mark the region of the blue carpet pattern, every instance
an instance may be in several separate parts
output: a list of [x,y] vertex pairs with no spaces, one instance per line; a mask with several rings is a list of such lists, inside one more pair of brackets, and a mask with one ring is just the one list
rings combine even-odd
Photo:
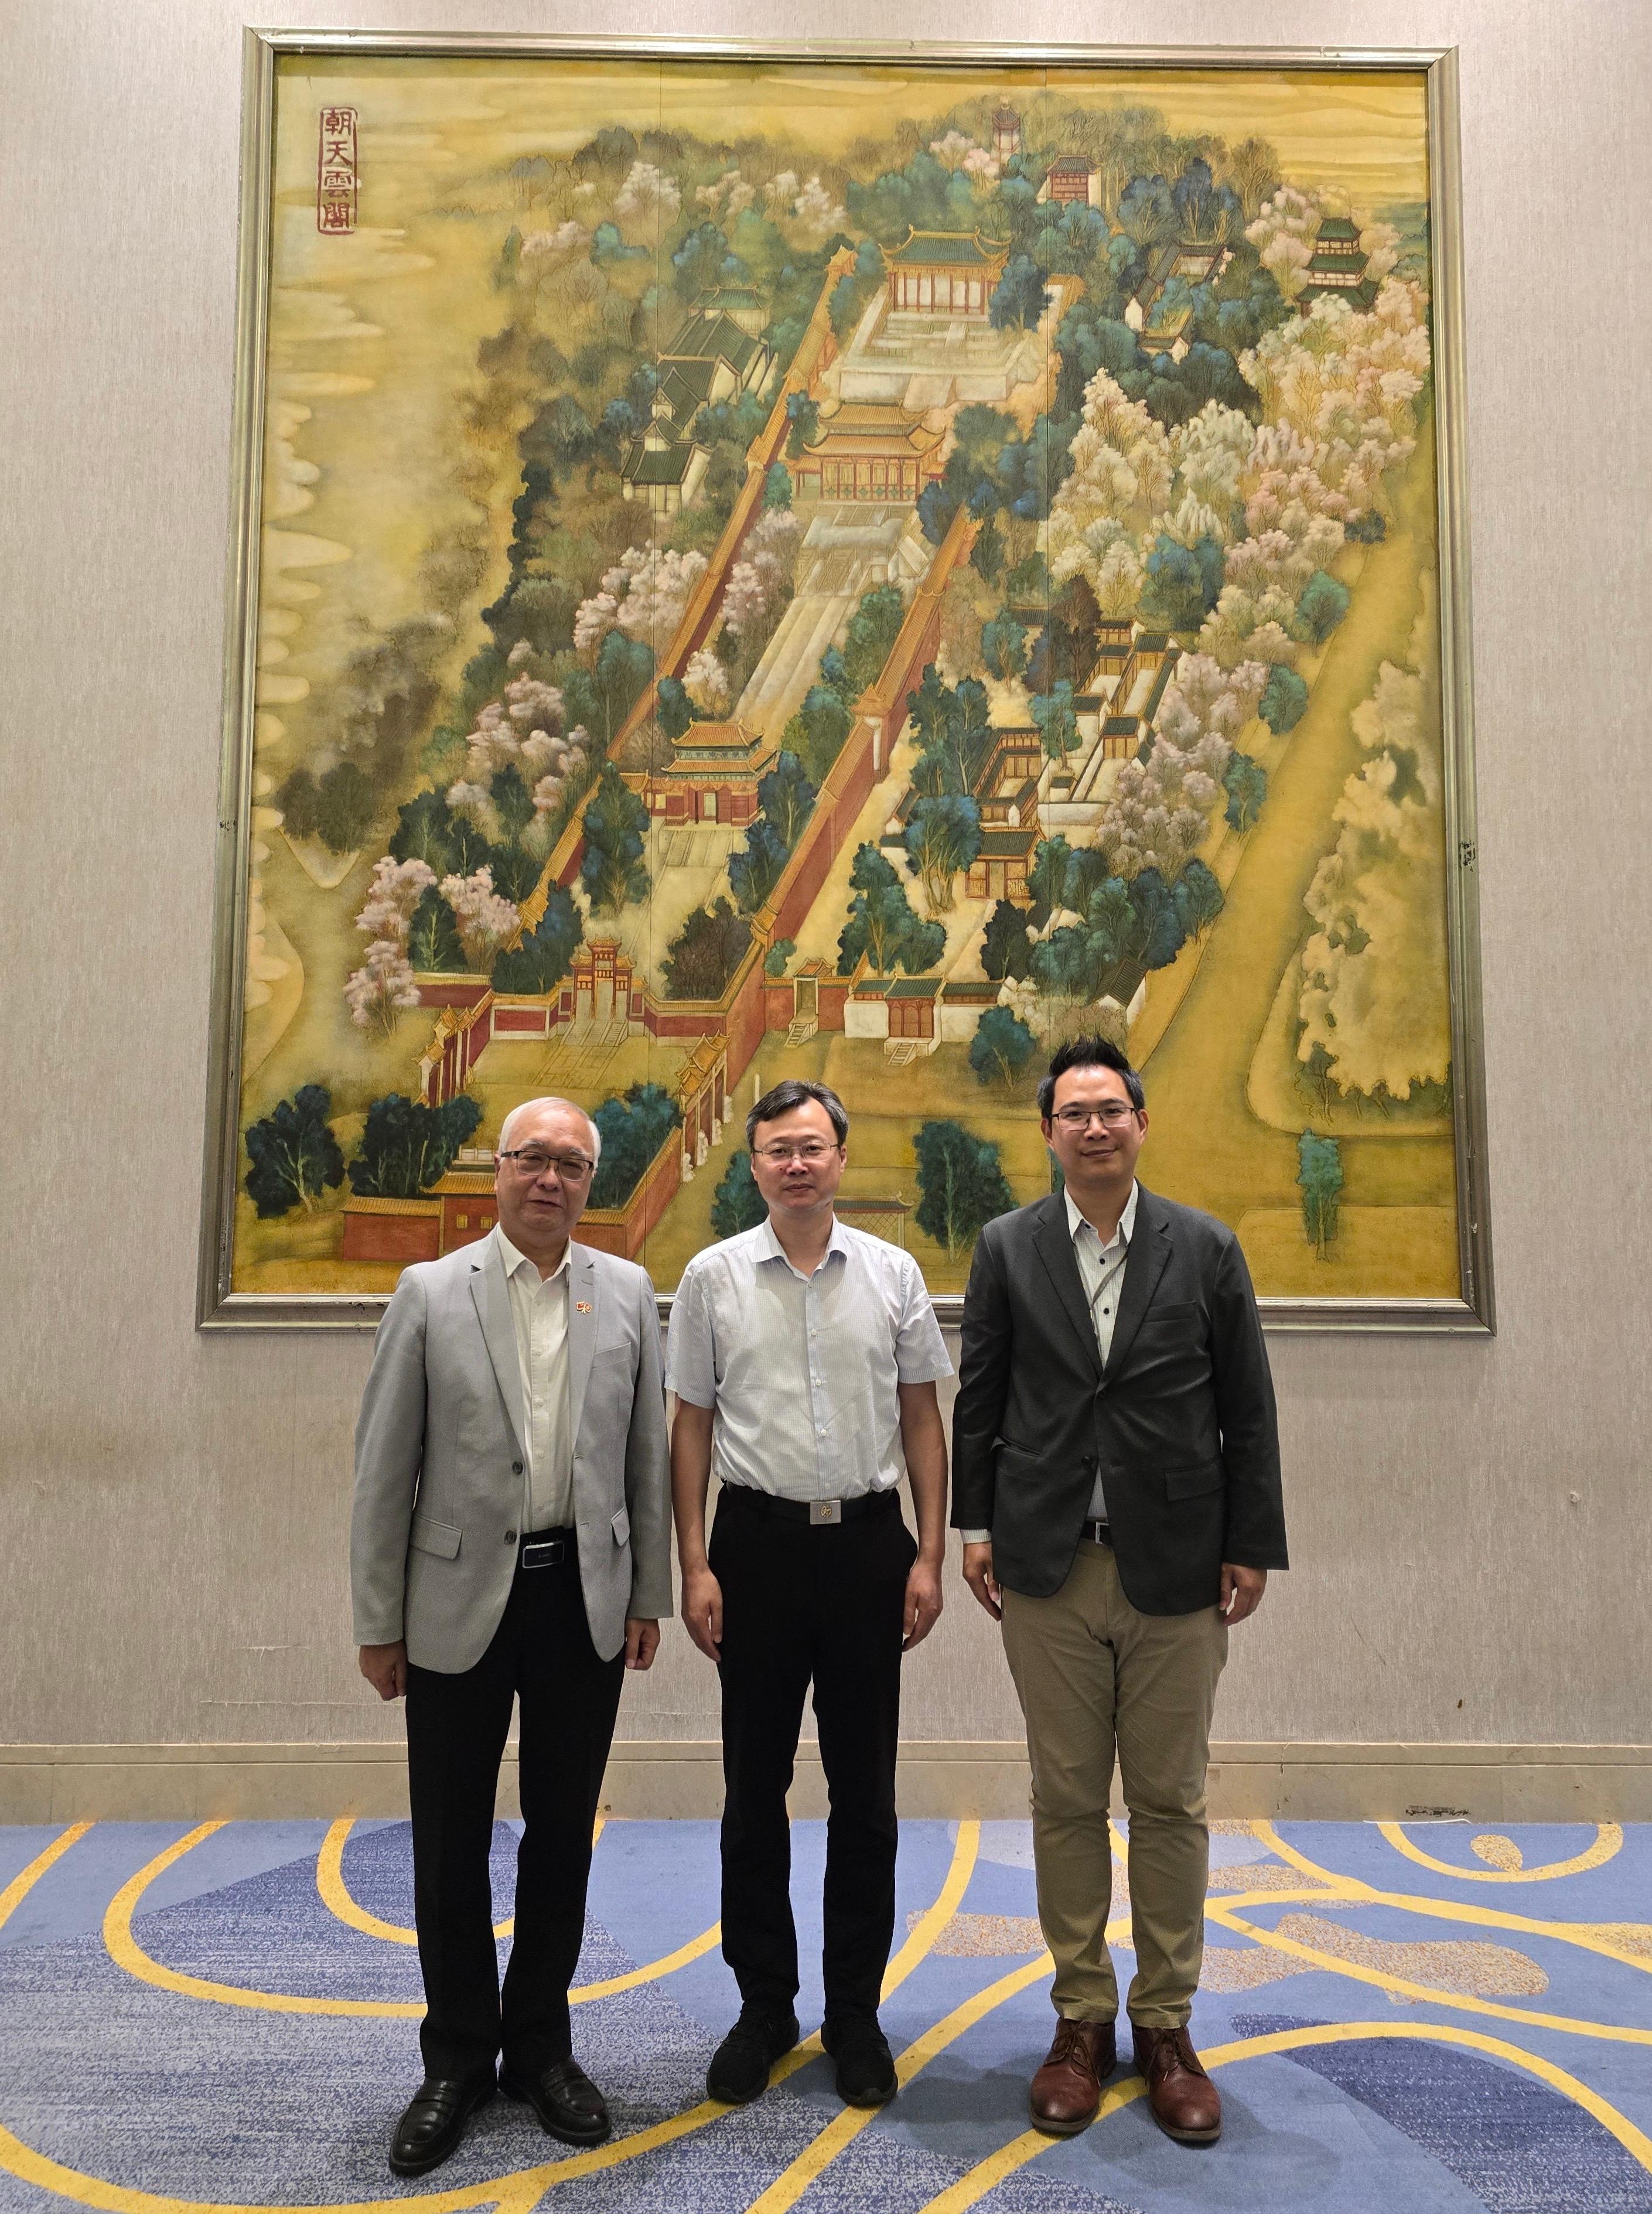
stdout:
[[[1652,2214],[1652,1827],[1224,1823],[1213,1834],[1205,1972],[1192,2031],[1224,2095],[1226,2132],[1215,2150],[1178,2148],[1154,2128],[1126,2049],[1096,2124],[1079,2138],[1051,2142],[1028,2131],[1025,2086],[1049,2039],[1049,1966],[1038,1935],[1026,1824],[909,1822],[902,1834],[896,1958],[882,2017],[902,2065],[902,2095],[878,2115],[846,2112],[812,2044],[755,2107],[731,2112],[704,2102],[704,2069],[737,2003],[714,1939],[718,1868],[714,1824],[609,1822],[597,1840],[574,2027],[579,2058],[609,2095],[615,2138],[583,2155],[545,2138],[528,2110],[495,2101],[450,2164],[419,2182],[398,2183],[384,2164],[389,2131],[419,2076],[409,1838],[405,1822],[114,1825],[0,1830],[0,2214],[92,2206],[115,2214],[387,2207],[610,2214],[1201,2214],[1212,2208],[1317,2214]],[[823,1824],[795,1825],[793,1888],[807,1966],[799,2014],[817,2026]],[[495,1913],[510,1916],[517,1832],[501,1822],[493,1839]],[[1111,1935],[1123,1979],[1133,1969],[1122,1829]]]

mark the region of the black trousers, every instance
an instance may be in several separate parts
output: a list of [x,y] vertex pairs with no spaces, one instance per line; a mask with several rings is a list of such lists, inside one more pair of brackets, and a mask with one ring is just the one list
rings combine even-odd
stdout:
[[[600,1660],[588,1634],[572,1532],[561,1565],[529,1569],[518,1564],[503,1619],[480,1661],[454,1675],[409,1666],[407,1711],[416,1929],[428,2009],[419,2034],[425,2069],[433,2075],[462,2076],[488,2070],[500,2052],[512,2070],[532,2072],[572,2052],[567,1991],[582,1947],[592,1831],[621,1693],[624,1658]],[[518,1850],[514,1934],[501,1998],[489,1871],[498,1777],[514,1698],[520,1699],[519,1774],[523,1831]]]
[[707,1556],[724,1596],[720,1676],[725,1797],[721,1833],[723,1951],[745,2002],[784,2015],[798,1990],[798,1942],[789,1896],[790,1836],[786,1805],[810,1680],[829,1804],[823,1900],[823,1977],[828,2021],[876,2014],[893,1933],[897,1831],[895,1789],[904,1589],[917,1550],[891,1492],[860,1517],[834,1527],[774,1519],[757,1497],[726,1488],[720,1494]]

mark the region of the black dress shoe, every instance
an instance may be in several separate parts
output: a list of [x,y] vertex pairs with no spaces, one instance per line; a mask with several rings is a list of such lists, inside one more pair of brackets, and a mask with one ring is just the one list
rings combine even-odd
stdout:
[[492,2070],[483,2075],[461,2078],[426,2076],[398,2123],[388,2158],[391,2172],[401,2176],[417,2176],[428,2172],[449,2158],[461,2143],[469,2118],[493,2098],[498,2086]]
[[737,2021],[716,2051],[707,2073],[707,2089],[712,2098],[728,2104],[743,2105],[754,2101],[767,2088],[773,2063],[797,2045],[800,2027],[795,2013],[779,2017],[753,2005],[745,2004]]
[[895,2096],[898,2086],[892,2053],[875,2017],[852,2017],[823,2026],[822,2042],[825,2052],[835,2059],[837,2094],[848,2105],[859,2107],[879,2107]]
[[549,2063],[537,2070],[517,2072],[507,2064],[501,2070],[499,2087],[507,2098],[533,2107],[545,2131],[563,2142],[586,2146],[603,2142],[611,2132],[611,2119],[602,2093],[572,2058]]

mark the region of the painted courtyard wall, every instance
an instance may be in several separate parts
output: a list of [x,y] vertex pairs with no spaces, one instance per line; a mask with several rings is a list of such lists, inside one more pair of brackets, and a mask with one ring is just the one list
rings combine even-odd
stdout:
[[[15,345],[0,382],[0,443],[11,478],[0,553],[9,792],[0,816],[0,967],[28,1015],[0,1061],[8,1248],[0,1289],[0,1742],[190,1744],[389,1739],[399,1726],[358,1681],[347,1642],[344,1547],[352,1429],[370,1347],[363,1336],[197,1336],[193,1324],[207,1013],[232,370],[241,11],[217,0],[71,1],[4,18],[0,66],[11,101],[0,190]],[[1648,1400],[1645,904],[1649,428],[1637,370],[1652,340],[1648,290],[1626,278],[1648,184],[1651,26],[1637,0],[1607,0],[1569,17],[1563,40],[1539,0],[1374,0],[1359,9],[1235,0],[1224,40],[1461,45],[1475,652],[1493,1214],[1501,1330],[1495,1340],[1276,1337],[1294,1569],[1236,1642],[1216,1727],[1228,1741],[1645,1743],[1652,1738],[1646,1523]],[[1013,1738],[1019,1716],[995,1641],[955,1581],[941,1626],[909,1668],[904,1734],[939,1741]],[[716,1731],[713,1678],[673,1627],[652,1675],[628,1685],[620,1728],[630,1739],[702,1740]],[[697,5],[650,21],[611,4],[540,12],[540,28],[765,35],[773,19],[755,5]],[[1015,17],[919,3],[903,37],[1071,39],[1080,27],[1043,0]],[[1127,1],[1087,28],[1116,40],[1196,41],[1212,26],[1192,0]],[[793,28],[876,38],[889,24],[864,0]],[[520,28],[520,9],[448,0],[444,28]],[[347,25],[367,10],[275,5],[264,20]],[[376,28],[430,28],[430,9],[380,0]]]

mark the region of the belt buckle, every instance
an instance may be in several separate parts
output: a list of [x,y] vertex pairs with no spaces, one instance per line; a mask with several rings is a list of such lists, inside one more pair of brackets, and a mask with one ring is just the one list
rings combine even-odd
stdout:
[[834,1526],[841,1524],[842,1517],[842,1501],[836,1499],[810,1501],[809,1508],[809,1523],[815,1526]]
[[565,1540],[553,1539],[523,1544],[521,1557],[522,1566],[527,1570],[556,1566],[561,1564],[565,1549]]

